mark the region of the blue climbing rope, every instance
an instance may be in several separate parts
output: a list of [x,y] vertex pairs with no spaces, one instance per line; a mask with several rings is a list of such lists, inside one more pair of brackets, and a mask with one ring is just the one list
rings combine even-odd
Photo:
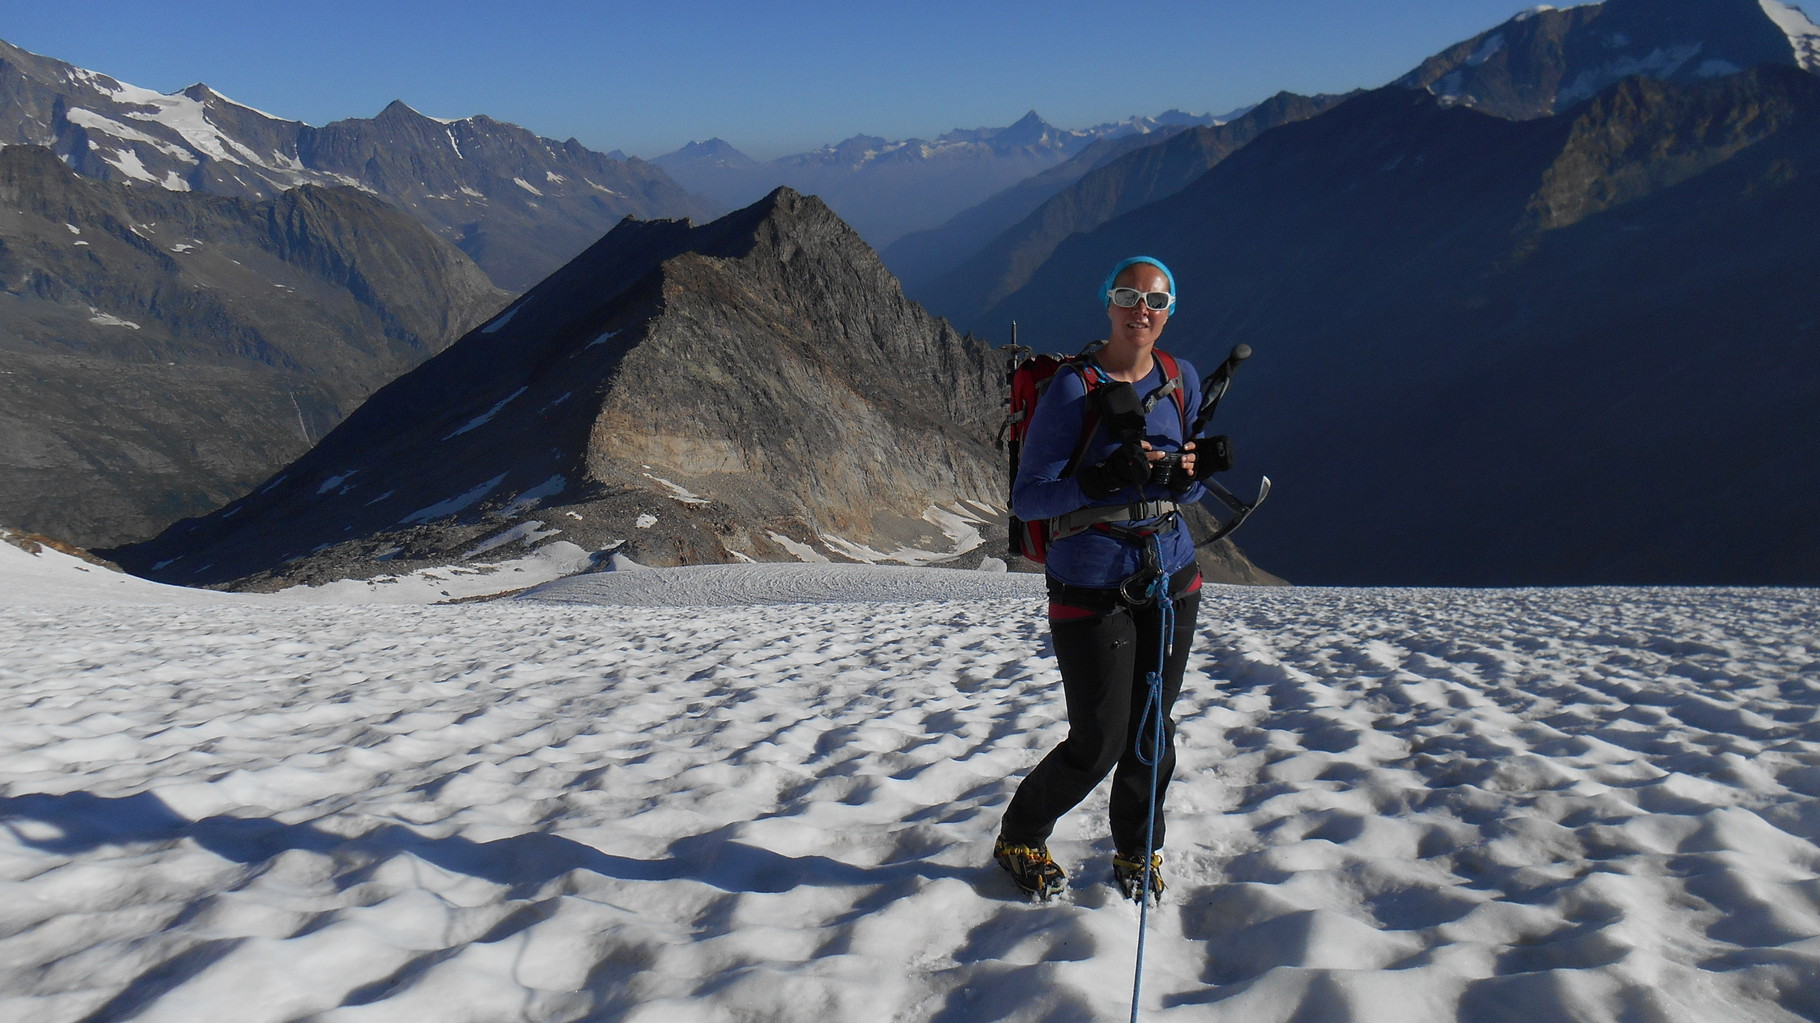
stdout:
[[[1142,884],[1139,892],[1140,916],[1130,1021],[1138,1022],[1151,890],[1160,765],[1165,753],[1164,671],[1170,654],[1175,624],[1174,604],[1169,592],[1169,576],[1158,566],[1147,593],[1157,606],[1159,621],[1158,653],[1155,667],[1147,675],[1147,696],[1134,738],[1134,752],[1139,762],[1151,767]],[[1154,566],[1158,561],[1156,536],[1147,539],[1147,561]]]

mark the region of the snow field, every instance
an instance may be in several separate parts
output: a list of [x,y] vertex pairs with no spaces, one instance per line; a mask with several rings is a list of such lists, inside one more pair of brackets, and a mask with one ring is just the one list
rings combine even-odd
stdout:
[[[633,607],[704,586],[703,572],[619,572],[546,588],[540,598],[458,606],[122,605],[0,608],[0,1017],[40,1020],[1092,1020],[1127,1018],[1138,914],[1109,888],[1104,789],[1062,821],[1052,846],[1074,886],[1052,905],[1020,902],[988,854],[1012,786],[1065,729],[1036,579],[914,569],[854,571],[846,594],[783,604],[822,565],[774,575],[763,565],[717,579],[747,604]],[[1180,773],[1170,795],[1169,900],[1149,916],[1145,1020],[1794,1020],[1820,1017],[1820,652],[1814,591],[1565,590],[1503,591],[1267,590],[1210,587],[1178,717]],[[905,579],[1004,588],[964,599],[902,599]]]

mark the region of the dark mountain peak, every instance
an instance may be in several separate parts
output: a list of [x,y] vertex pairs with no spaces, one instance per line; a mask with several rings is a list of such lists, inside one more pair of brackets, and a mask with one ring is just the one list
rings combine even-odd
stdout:
[[407,104],[401,99],[395,99],[374,117],[374,121],[380,123],[415,123],[430,122],[434,120],[416,110]]
[[787,231],[791,225],[813,226],[819,228],[847,226],[819,196],[803,194],[788,186],[780,186],[740,213],[722,219],[727,223],[737,223],[748,216],[753,224],[772,222]]
[[704,155],[720,157],[735,155],[745,156],[728,142],[718,137],[712,137],[702,142],[691,141],[683,147],[681,151],[695,155]]
[[750,169],[758,166],[757,162],[721,138],[713,137],[703,141],[691,141],[676,151],[656,158],[653,162],[660,166],[670,166],[691,164],[721,168]]
[[838,152],[843,153],[861,150],[874,150],[894,145],[893,141],[880,136],[860,134],[852,136],[837,143],[823,147],[818,152]]
[[1032,109],[1021,118],[998,133],[993,140],[996,144],[1016,146],[1021,145],[1036,145],[1045,142],[1055,128]]
[[1178,108],[1172,108],[1154,117],[1154,121],[1160,126],[1178,126],[1191,127],[1205,124],[1208,119],[1206,115],[1197,115],[1191,114]]

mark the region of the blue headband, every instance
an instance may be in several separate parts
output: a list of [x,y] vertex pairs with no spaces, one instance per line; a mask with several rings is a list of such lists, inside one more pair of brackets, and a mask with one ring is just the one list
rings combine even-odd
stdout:
[[1123,260],[1115,266],[1106,278],[1100,293],[1102,305],[1110,303],[1110,295],[1117,277],[1123,270],[1140,263],[1154,266],[1164,274],[1168,283],[1168,289],[1171,295],[1171,301],[1166,313],[1173,313],[1175,306],[1176,285],[1172,272],[1157,258],[1146,256],[1135,256]]

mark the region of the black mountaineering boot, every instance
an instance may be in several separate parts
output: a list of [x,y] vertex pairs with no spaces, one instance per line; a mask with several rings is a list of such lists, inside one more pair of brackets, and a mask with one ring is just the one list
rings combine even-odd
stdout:
[[995,843],[994,858],[1008,873],[1021,891],[1039,901],[1047,901],[1065,888],[1066,874],[1052,859],[1045,845],[1028,845],[1012,842],[1000,837]]
[[[1145,867],[1141,852],[1128,855],[1118,852],[1113,859],[1113,872],[1116,883],[1126,899],[1141,902]],[[1160,851],[1152,854],[1150,866],[1150,895],[1159,905],[1166,886],[1161,875],[1162,855]]]

